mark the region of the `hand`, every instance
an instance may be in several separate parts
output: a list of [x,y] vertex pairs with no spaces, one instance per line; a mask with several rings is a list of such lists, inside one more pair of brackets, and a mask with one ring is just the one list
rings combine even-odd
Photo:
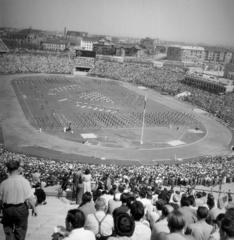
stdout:
[[35,207],[33,210],[32,208],[32,216],[37,216],[38,215],[37,210]]

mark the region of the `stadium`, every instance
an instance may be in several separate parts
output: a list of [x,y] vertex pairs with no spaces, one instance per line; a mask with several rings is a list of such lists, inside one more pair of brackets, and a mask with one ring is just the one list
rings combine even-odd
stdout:
[[[114,216],[109,205],[117,193],[121,198],[126,194],[133,199],[133,203],[141,204],[147,224],[154,224],[151,218],[144,213],[144,201],[148,201],[149,213],[153,215],[159,210],[161,201],[165,206],[169,204],[172,209],[183,209],[183,198],[187,201],[192,198],[198,208],[208,204],[209,196],[214,196],[216,206],[221,203],[219,211],[223,211],[233,203],[233,139],[232,132],[234,124],[233,93],[223,94],[215,93],[183,83],[184,73],[173,67],[156,67],[149,63],[134,58],[121,62],[108,59],[93,59],[77,56],[73,58],[63,55],[44,52],[16,54],[10,53],[1,57],[0,66],[0,120],[0,183],[7,181],[6,165],[11,162],[18,163],[17,176],[26,178],[35,189],[33,200],[36,207],[30,211],[27,239],[50,239],[52,232],[64,235],[68,233],[62,226],[70,210],[82,211],[83,197],[89,194],[95,214],[94,203],[106,198],[105,208],[110,218]],[[4,235],[5,225],[0,226],[0,236]],[[148,240],[153,232],[148,226]],[[77,183],[83,186],[77,191]],[[79,183],[77,175],[81,173]],[[111,227],[109,235],[113,232]]]
[[1,97],[2,133],[3,142],[6,148],[12,151],[46,158],[78,160],[80,162],[101,163],[140,164],[154,164],[161,162],[179,161],[198,158],[202,156],[219,155],[230,153],[230,146],[232,138],[231,132],[226,126],[206,112],[191,105],[180,101],[170,96],[164,95],[151,89],[135,84],[108,79],[89,76],[84,76],[36,74],[24,75],[1,75]]

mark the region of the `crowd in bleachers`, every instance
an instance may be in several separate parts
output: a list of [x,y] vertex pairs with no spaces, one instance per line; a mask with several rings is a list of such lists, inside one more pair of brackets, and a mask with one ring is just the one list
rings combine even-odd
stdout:
[[185,99],[194,105],[199,107],[222,119],[225,122],[233,127],[234,125],[234,109],[233,105],[234,97],[234,93],[230,93],[225,95],[219,95],[205,91],[201,89],[195,88],[184,84],[180,82],[184,77],[184,73],[178,70],[167,67],[158,69],[150,65],[145,65],[134,63],[135,64],[127,63],[109,62],[100,60],[96,62],[95,67],[91,70],[89,74],[95,76],[104,77],[130,82],[137,84],[143,85],[147,87],[152,88],[165,93],[165,92],[173,96],[182,92],[187,91],[191,92],[191,96],[190,96]]
[[234,182],[234,164],[233,157],[224,156],[210,157],[202,157],[196,161],[172,164],[160,163],[155,166],[128,166],[124,167],[116,165],[104,165],[106,164],[91,165],[66,161],[51,161],[47,159],[38,158],[10,152],[2,148],[0,158],[0,176],[2,181],[4,178],[4,163],[10,159],[17,159],[21,161],[25,177],[31,180],[33,171],[36,170],[41,173],[41,180],[47,185],[55,185],[60,183],[66,179],[67,183],[71,180],[71,173],[79,168],[84,169],[90,169],[92,172],[92,177],[96,184],[103,181],[107,175],[112,176],[112,181],[122,181],[127,175],[131,184],[136,185],[147,184],[153,187],[161,184],[170,186],[177,185],[198,185],[213,186],[217,185],[222,181],[226,183]]
[[[231,195],[220,195],[216,199],[212,193],[196,192],[192,189],[185,191],[177,191],[157,188],[154,192],[147,184],[136,190],[125,184],[108,184],[108,180],[105,185],[99,187],[94,192],[87,191],[83,193],[80,205],[76,208],[69,210],[65,219],[65,223],[66,227],[57,227],[52,239],[63,239],[107,240],[127,239],[132,240],[171,240],[183,240],[187,239],[200,240],[222,240],[233,239],[234,235],[234,207]],[[124,183],[128,183],[127,177]]]
[[74,67],[78,66],[82,66],[93,67],[93,59],[81,57],[71,57],[64,55],[45,54],[35,54],[27,53],[11,54],[13,53],[1,56],[0,67],[0,73],[4,74],[23,73],[60,73],[69,74],[73,72]]
[[[58,228],[52,239],[61,239],[65,237],[70,240],[74,234],[81,239],[82,234],[77,229],[83,228],[87,231],[91,231],[92,237],[87,239],[108,239],[113,240],[125,236],[123,239],[176,239],[178,233],[184,239],[220,239],[219,232],[221,221],[233,206],[231,194],[222,192],[216,199],[213,194],[194,190],[196,185],[214,186],[227,183],[234,182],[234,156],[206,157],[190,162],[171,164],[160,163],[154,166],[124,166],[99,164],[91,165],[67,161],[57,161],[27,156],[22,154],[13,153],[1,148],[0,155],[0,175],[1,181],[7,177],[5,165],[11,159],[20,161],[21,168],[20,172],[35,186],[35,179],[45,186],[60,184],[62,191],[70,192],[79,205],[76,209],[69,210],[66,220],[66,229]],[[132,224],[130,231],[120,224],[121,217]],[[101,231],[98,227],[98,222],[106,215]],[[83,184],[82,193],[78,198],[77,186]],[[75,223],[79,218],[83,219],[81,225]],[[201,223],[206,226],[206,231],[200,227]],[[186,188],[174,188],[181,184]],[[82,177],[80,182],[78,175]],[[168,189],[161,186],[168,186]]]

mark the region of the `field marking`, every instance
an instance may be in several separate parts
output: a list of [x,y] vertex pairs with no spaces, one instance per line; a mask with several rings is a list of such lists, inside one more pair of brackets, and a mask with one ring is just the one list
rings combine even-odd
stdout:
[[59,99],[58,102],[63,102],[69,100],[66,98],[62,98],[64,99]]
[[173,146],[177,146],[186,144],[186,143],[180,140],[172,140],[166,143],[170,144],[169,145]]

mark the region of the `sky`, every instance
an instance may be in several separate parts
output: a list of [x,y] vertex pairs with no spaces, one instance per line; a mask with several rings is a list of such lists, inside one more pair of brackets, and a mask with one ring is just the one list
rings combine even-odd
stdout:
[[234,46],[234,0],[0,0],[0,27],[10,27],[25,28],[30,27],[38,29],[62,31],[65,27],[69,30],[86,31],[90,33],[120,36],[138,37],[141,38],[147,37],[158,38],[166,40],[199,43],[205,43],[213,45]]

